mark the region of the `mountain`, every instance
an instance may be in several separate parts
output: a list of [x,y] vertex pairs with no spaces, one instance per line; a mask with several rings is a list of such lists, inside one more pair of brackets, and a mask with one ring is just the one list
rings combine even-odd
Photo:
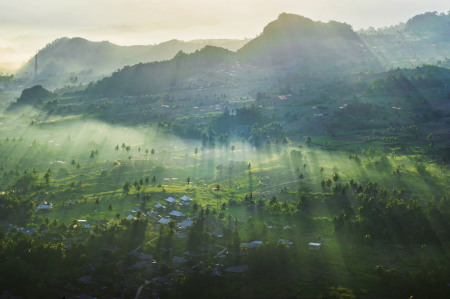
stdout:
[[[188,42],[176,40],[172,40],[156,45],[152,45],[120,46],[106,41],[100,42],[94,42],[81,38],[61,38],[54,41],[39,51],[37,55],[38,61],[38,71],[37,75],[39,82],[47,83],[51,84],[55,80],[63,84],[75,84],[84,83],[95,80],[127,65],[133,65],[139,63],[167,60],[173,58],[177,52],[181,51],[190,53],[209,45],[217,46],[235,50],[241,47],[248,40],[230,40],[226,39],[208,40],[195,40]],[[33,56],[17,73],[19,79],[33,78],[34,74],[35,60]]]
[[450,36],[449,32],[450,24],[450,14],[438,14],[435,12],[429,12],[411,17],[405,24],[401,24],[387,28],[363,30],[359,32],[361,38],[382,65],[387,69],[394,67],[412,67],[419,66],[423,64],[436,64],[440,65],[450,57]]
[[327,23],[315,22],[307,18],[298,15],[283,13],[279,15],[278,19],[268,24],[264,29],[261,35],[252,40],[240,49],[238,53],[245,61],[262,65],[279,66],[312,65],[317,68],[320,65],[332,63],[360,62],[371,58],[369,52],[356,33],[352,30],[351,26],[346,24],[332,21]]
[[89,87],[87,91],[107,95],[134,95],[165,91],[183,88],[196,88],[225,86],[229,89],[236,89],[247,83],[265,85],[270,84],[279,77],[283,77],[289,72],[304,72],[308,67],[311,71],[324,70],[334,74],[359,70],[376,69],[377,63],[364,44],[350,26],[342,23],[334,22],[324,23],[316,22],[301,16],[283,13],[274,21],[267,25],[259,36],[249,42],[236,52],[209,46],[189,55],[177,55],[173,60],[155,63],[141,64],[125,68]]

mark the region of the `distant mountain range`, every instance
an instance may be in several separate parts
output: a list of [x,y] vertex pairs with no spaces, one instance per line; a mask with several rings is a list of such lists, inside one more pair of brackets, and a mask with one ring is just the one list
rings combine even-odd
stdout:
[[253,70],[258,69],[258,73],[273,80],[289,72],[325,70],[329,71],[340,72],[344,69],[348,71],[361,71],[368,68],[375,70],[380,69],[375,58],[362,42],[357,34],[346,24],[335,22],[324,23],[318,22],[296,15],[283,13],[274,21],[267,25],[259,36],[235,52],[230,51],[217,47],[208,46],[191,54],[181,54],[169,61],[141,64],[124,68],[90,86],[86,91],[106,95],[137,95],[191,88],[191,89],[224,86],[237,86],[245,82],[256,81],[265,84],[260,78],[252,76]]
[[[119,46],[106,41],[102,42],[93,42],[80,38],[59,38],[38,52],[38,83],[53,89],[66,85],[79,85],[105,78],[96,85],[101,93],[117,92],[124,94],[126,90],[136,93],[146,93],[157,90],[171,89],[189,85],[199,87],[230,82],[230,74],[224,75],[226,71],[235,68],[248,71],[253,67],[261,68],[273,75],[281,70],[285,72],[299,72],[327,70],[336,72],[379,71],[395,67],[409,67],[429,63],[439,63],[450,56],[450,38],[448,32],[450,25],[450,15],[445,14],[427,13],[415,16],[403,24],[377,30],[363,30],[356,33],[348,24],[331,21],[327,23],[313,21],[298,15],[282,13],[276,20],[268,24],[259,36],[251,40],[196,40],[188,42],[173,40],[156,45],[142,46]],[[31,82],[34,74],[34,59],[30,59],[17,73],[17,78]],[[246,76],[239,77],[239,72],[231,75],[238,81],[247,80]],[[92,83],[88,90],[95,91]]]
[[[208,45],[220,47],[234,51],[242,47],[248,40],[217,39],[203,40],[194,40],[187,42],[176,40],[171,40],[160,44],[154,45],[119,46],[107,41],[99,42],[94,42],[81,38],[61,38],[54,41],[39,51],[37,55],[38,61],[38,79],[44,80],[49,78],[66,81],[67,84],[71,84],[85,83],[97,79],[102,75],[108,75],[119,68],[133,64],[167,60],[172,58],[180,51],[187,53],[191,53]],[[35,62],[33,56],[17,73],[17,78],[34,78],[34,73]]]

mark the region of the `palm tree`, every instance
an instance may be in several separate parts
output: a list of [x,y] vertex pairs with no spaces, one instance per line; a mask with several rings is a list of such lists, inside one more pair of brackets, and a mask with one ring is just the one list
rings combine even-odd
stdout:
[[128,193],[129,191],[129,186],[130,188],[129,183],[130,182],[126,182],[123,187],[124,192]]
[[213,187],[213,190],[216,191],[216,196],[218,200],[218,193],[220,190],[220,186],[218,183],[217,185],[214,189]]
[[44,178],[47,185],[49,185],[50,175],[51,171],[49,168],[45,174],[44,173]]
[[339,180],[339,175],[336,173],[334,173],[333,176],[333,181],[336,182]]

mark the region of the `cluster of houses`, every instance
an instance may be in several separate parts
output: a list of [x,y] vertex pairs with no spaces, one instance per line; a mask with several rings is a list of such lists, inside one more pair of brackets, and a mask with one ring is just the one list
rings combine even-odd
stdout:
[[[168,224],[171,220],[175,220],[178,228],[183,229],[193,226],[193,221],[183,213],[177,210],[173,209],[165,217],[161,217],[158,211],[150,211],[146,213],[141,212],[142,217],[148,217],[157,223],[162,224]],[[172,205],[189,206],[193,200],[184,194],[179,200],[169,196],[166,200],[168,206]],[[241,243],[239,247],[249,249],[256,248],[261,245],[264,241],[256,240],[248,243]],[[37,211],[50,211],[53,207],[51,203],[45,202],[37,207]],[[308,242],[308,250],[320,250],[323,244],[316,242]],[[88,229],[93,227],[89,224],[88,224],[86,219],[78,219],[77,222],[78,226]],[[154,208],[160,211],[164,211],[168,208],[161,203],[157,203]],[[293,245],[293,242],[285,239],[279,239],[278,243],[286,245]],[[30,234],[34,233],[34,229],[28,229],[18,228],[26,233]],[[138,219],[130,213],[126,218],[128,221]],[[139,207],[131,210],[132,213],[136,213],[140,212]],[[218,237],[223,237],[219,231],[213,234]],[[292,228],[288,225],[283,227],[283,229],[288,229]]]
[[[150,211],[146,213],[142,213],[143,217],[148,217],[153,220],[160,224],[168,224],[172,220],[173,220],[184,220],[177,223],[178,227],[183,229],[189,227],[193,225],[193,221],[189,218],[185,219],[186,215],[183,213],[174,209],[165,217],[161,217],[158,211]],[[172,205],[189,206],[192,201],[193,200],[184,194],[179,201],[172,197],[165,199],[168,205]],[[163,211],[167,209],[167,207],[161,203],[157,203],[154,208],[160,211]],[[130,214],[125,219],[132,220],[136,219],[136,217]],[[141,210],[137,208],[130,211],[136,213]]]

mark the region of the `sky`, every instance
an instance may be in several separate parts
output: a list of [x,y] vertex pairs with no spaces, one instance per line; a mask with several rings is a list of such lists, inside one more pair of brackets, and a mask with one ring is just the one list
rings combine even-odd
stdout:
[[355,30],[371,26],[377,28],[405,22],[414,15],[430,11],[450,12],[450,1],[438,0],[273,0],[140,0],[0,0],[0,71],[16,68],[47,44],[60,37],[81,37],[95,41],[108,40],[119,45],[154,44],[173,39],[185,40],[213,38],[252,38],[261,33],[265,25],[274,20],[283,12],[298,14],[316,21],[326,22],[332,20],[343,22],[352,25]]

